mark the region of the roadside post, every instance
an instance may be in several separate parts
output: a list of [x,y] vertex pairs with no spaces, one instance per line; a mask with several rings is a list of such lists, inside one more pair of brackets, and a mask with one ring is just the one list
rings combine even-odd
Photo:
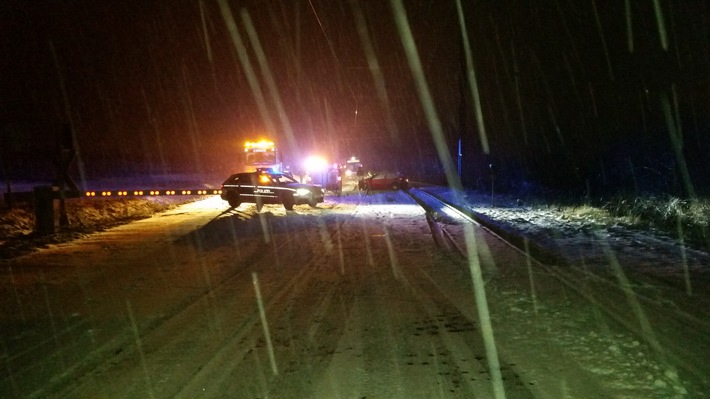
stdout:
[[69,169],[75,159],[76,153],[74,145],[73,134],[72,129],[70,124],[65,124],[58,138],[57,154],[54,161],[56,175],[55,184],[57,186],[60,195],[59,200],[59,224],[61,228],[66,228],[69,226],[66,206],[65,189],[66,188],[72,191],[78,191],[78,188],[69,175]]
[[35,231],[38,235],[43,236],[53,234],[55,231],[54,214],[54,205],[53,203],[54,195],[52,186],[38,186],[33,188],[34,197],[35,219]]

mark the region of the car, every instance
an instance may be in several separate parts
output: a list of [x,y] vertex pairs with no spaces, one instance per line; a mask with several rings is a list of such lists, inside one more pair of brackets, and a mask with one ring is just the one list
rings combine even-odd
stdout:
[[233,208],[237,208],[243,203],[255,203],[259,212],[264,204],[282,204],[286,210],[293,210],[294,205],[307,204],[314,208],[320,203],[324,201],[324,191],[320,186],[299,182],[287,174],[260,169],[256,171],[232,174],[221,185],[221,198],[226,201]]
[[376,190],[390,190],[407,189],[409,186],[408,179],[403,174],[396,172],[370,172],[364,181],[365,190],[369,191]]

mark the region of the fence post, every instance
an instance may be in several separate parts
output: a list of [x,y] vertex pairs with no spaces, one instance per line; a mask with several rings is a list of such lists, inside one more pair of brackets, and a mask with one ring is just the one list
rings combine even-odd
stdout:
[[38,186],[33,188],[34,194],[35,222],[35,233],[41,236],[52,234],[55,232],[53,195],[53,188],[50,186]]

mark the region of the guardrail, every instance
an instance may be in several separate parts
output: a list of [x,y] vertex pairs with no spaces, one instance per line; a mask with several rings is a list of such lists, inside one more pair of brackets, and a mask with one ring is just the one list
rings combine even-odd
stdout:
[[36,186],[33,191],[4,193],[4,203],[13,204],[22,202],[34,204],[35,217],[35,233],[39,235],[46,235],[54,233],[55,229],[54,200],[77,198],[116,198],[155,196],[192,196],[215,195],[222,194],[220,189],[191,188],[183,189],[145,189],[123,190],[88,190],[84,191],[70,190],[60,190],[55,186]]

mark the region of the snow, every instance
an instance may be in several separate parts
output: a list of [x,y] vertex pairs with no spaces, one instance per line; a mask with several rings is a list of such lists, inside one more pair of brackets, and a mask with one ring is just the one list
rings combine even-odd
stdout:
[[[455,247],[471,252],[464,242],[464,222],[455,214],[437,215],[438,227],[457,244],[452,248],[434,240],[423,210],[402,191],[330,196],[317,209],[297,205],[291,213],[277,205],[266,205],[260,213],[249,203],[233,210],[215,196],[137,221],[0,263],[0,309],[3,349],[2,397],[60,396],[65,397],[261,397],[282,398],[385,397],[391,398],[492,397],[491,374],[473,292],[469,261]],[[708,345],[692,341],[707,334],[702,271],[708,254],[687,247],[683,256],[671,238],[578,221],[564,221],[557,214],[516,206],[491,208],[485,197],[468,192],[466,204],[507,229],[530,238],[532,244],[563,253],[569,265],[539,265],[484,229],[475,229],[476,257],[480,260],[506,395],[510,398],[686,398],[703,397],[703,390],[691,373],[660,355],[649,336],[642,336],[605,314],[608,299],[625,307],[629,298],[611,286],[617,280],[608,254],[615,254],[632,286],[642,301],[653,335],[668,354],[679,353],[663,339],[668,335],[702,353]],[[654,323],[670,308],[697,319],[698,336],[683,330],[667,332]],[[688,298],[677,260],[686,259],[696,291]],[[258,280],[262,309],[257,306],[254,277]],[[437,194],[454,198],[447,189],[435,189]],[[262,310],[269,327],[266,334],[260,315]],[[647,255],[650,244],[658,255]]]

